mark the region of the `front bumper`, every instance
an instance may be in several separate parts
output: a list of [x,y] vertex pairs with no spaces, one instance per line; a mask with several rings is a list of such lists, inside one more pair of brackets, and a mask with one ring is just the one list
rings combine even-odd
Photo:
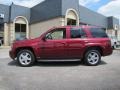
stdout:
[[14,61],[15,57],[14,52],[11,50],[9,51],[9,55]]
[[108,56],[112,54],[113,52],[113,51],[112,47],[105,49],[103,53],[103,56]]

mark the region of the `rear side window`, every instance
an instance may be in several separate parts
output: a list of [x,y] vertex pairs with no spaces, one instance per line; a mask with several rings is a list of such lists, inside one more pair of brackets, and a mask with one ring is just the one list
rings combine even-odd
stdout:
[[71,28],[70,32],[71,38],[85,38],[86,36],[86,34],[82,28]]
[[92,37],[97,38],[104,38],[108,37],[104,30],[105,29],[99,28],[91,28],[90,30]]

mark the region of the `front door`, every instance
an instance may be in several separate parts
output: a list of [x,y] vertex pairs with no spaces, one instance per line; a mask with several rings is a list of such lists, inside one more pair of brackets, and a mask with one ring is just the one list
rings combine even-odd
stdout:
[[66,38],[66,29],[64,28],[61,28],[53,30],[45,35],[45,40],[44,40],[42,45],[41,48],[42,52],[41,50],[41,58],[65,58],[67,54],[66,53],[65,48],[67,43],[65,42],[67,41]]

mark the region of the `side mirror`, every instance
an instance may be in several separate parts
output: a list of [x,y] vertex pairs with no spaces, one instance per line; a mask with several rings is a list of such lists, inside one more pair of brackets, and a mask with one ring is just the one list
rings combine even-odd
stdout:
[[42,40],[45,41],[46,41],[46,37],[43,37]]

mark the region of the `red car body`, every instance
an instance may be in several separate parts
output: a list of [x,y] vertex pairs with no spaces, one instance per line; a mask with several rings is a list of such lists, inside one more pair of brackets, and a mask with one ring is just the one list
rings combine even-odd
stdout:
[[25,49],[31,50],[34,54],[36,58],[36,59],[40,59],[40,58],[44,59],[49,58],[83,58],[86,51],[91,48],[98,48],[100,50],[101,56],[106,56],[112,54],[112,50],[111,46],[110,39],[106,37],[107,38],[95,38],[91,35],[90,30],[90,28],[93,28],[93,26],[84,26],[74,27],[75,28],[83,28],[83,29],[86,34],[86,38],[74,38],[74,39],[70,37],[70,29],[73,28],[73,26],[65,26],[63,27],[59,27],[56,29],[61,28],[65,28],[66,30],[66,38],[57,40],[45,40],[44,38],[47,33],[54,31],[55,28],[53,28],[49,30],[43,34],[39,37],[34,39],[29,40],[15,41],[12,46],[12,49],[10,51],[10,56],[13,60],[14,59],[17,57],[17,54],[20,50]]

